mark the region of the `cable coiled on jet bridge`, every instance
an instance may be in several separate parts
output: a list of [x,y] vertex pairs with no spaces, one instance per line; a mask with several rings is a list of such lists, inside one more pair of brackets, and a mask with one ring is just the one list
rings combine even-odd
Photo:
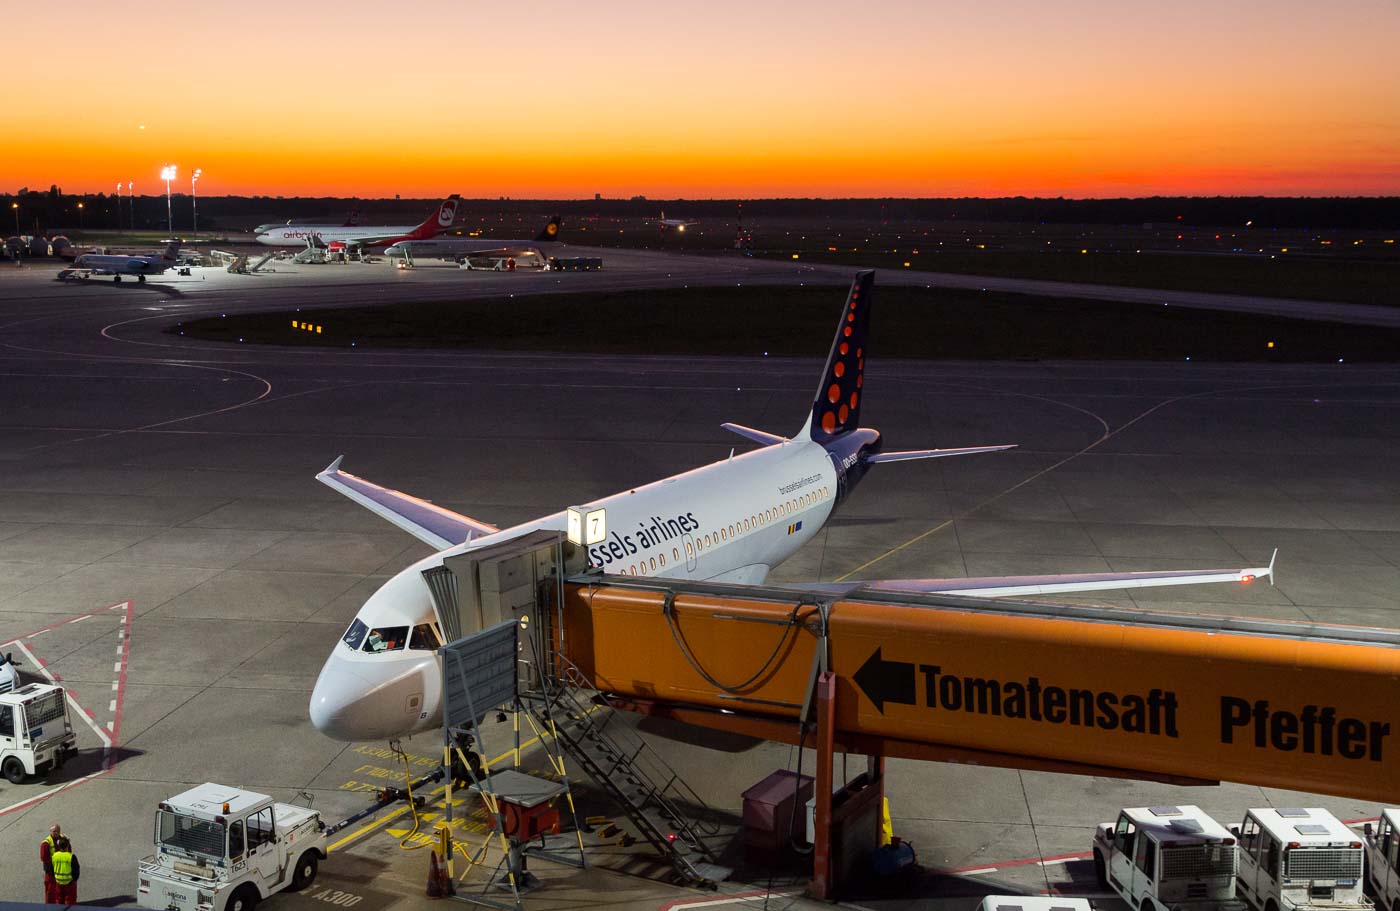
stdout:
[[675,608],[675,593],[667,591],[664,596],[663,612],[673,639],[684,658],[702,679],[721,690],[735,695],[746,689],[768,672],[788,640],[789,634],[799,627],[799,611],[804,607],[822,608],[814,602],[802,600],[795,605],[789,615],[782,635],[770,654],[756,672],[740,683],[729,685],[722,683],[709,674],[695,658],[679,629]]

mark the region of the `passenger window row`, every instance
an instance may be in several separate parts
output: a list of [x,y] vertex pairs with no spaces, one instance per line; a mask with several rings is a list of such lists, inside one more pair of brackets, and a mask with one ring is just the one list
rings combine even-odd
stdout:
[[[716,531],[692,538],[687,537],[683,544],[686,559],[694,558],[698,553],[769,525],[828,499],[831,493],[826,485],[722,527]],[[643,559],[619,572],[625,575],[646,575],[664,569],[666,565],[666,553],[662,550],[657,555]],[[671,547],[671,560],[678,563],[681,559],[681,547]]]

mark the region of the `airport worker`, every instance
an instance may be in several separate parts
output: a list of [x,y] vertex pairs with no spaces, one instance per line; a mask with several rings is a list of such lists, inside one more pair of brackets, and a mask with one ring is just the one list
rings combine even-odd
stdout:
[[73,905],[77,904],[77,885],[80,874],[79,860],[72,851],[71,843],[66,837],[60,835],[55,841],[54,847],[50,855],[49,869],[58,887],[58,904]]
[[45,904],[59,903],[57,884],[53,877],[50,862],[50,858],[56,842],[61,836],[61,828],[59,824],[55,823],[49,827],[49,835],[41,841],[39,849],[41,864],[44,871],[44,900]]

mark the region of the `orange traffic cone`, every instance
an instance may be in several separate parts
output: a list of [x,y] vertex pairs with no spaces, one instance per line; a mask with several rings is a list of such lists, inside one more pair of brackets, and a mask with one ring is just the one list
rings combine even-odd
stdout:
[[449,873],[446,857],[445,855],[444,861],[439,867],[440,889],[443,897],[452,897],[455,893],[454,884]]
[[427,898],[443,898],[442,875],[439,866],[436,851],[430,851],[430,863],[426,891]]

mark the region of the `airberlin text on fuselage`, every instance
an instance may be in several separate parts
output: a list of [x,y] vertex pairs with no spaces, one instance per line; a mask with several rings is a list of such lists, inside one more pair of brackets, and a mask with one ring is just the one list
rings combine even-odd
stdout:
[[[941,665],[918,664],[923,693],[916,695],[907,684],[887,691],[885,703],[919,704],[931,710],[959,712],[1179,738],[1178,722],[1189,713],[1174,690],[1152,688],[1140,694],[1055,686],[1034,675],[1019,681],[945,674]],[[1349,716],[1337,707],[1308,704],[1296,710],[1275,706],[1268,700],[1223,695],[1218,699],[1220,744],[1250,746],[1260,749],[1382,762],[1385,741],[1392,732],[1392,723]],[[913,664],[881,661],[876,673],[867,678],[867,694]]]

